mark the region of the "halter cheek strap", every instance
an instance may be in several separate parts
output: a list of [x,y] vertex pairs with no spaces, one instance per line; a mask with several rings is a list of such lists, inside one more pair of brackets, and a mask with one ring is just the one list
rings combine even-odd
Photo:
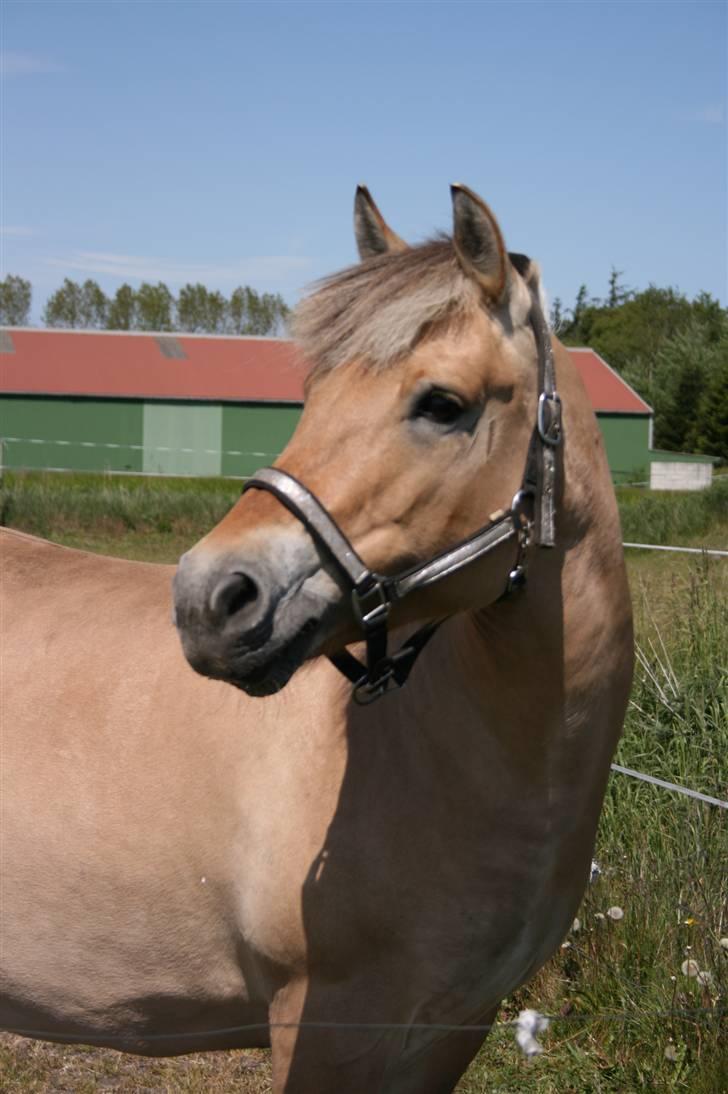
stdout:
[[392,604],[449,576],[512,540],[517,542],[516,562],[506,581],[503,596],[525,585],[526,576],[526,552],[531,543],[551,548],[555,541],[556,449],[562,440],[561,401],[556,391],[553,353],[549,333],[537,297],[533,295],[531,321],[537,343],[539,364],[537,421],[529,445],[522,485],[507,512],[446,551],[396,576],[383,576],[369,569],[319,499],[291,474],[276,468],[264,468],[246,482],[242,490],[261,489],[271,493],[295,516],[326,551],[351,591],[352,609],[366,644],[366,666],[345,649],[328,658],[354,684],[353,699],[359,704],[369,703],[405,683],[416,659],[443,620],[430,621],[404,642],[397,652],[388,654],[388,621]]

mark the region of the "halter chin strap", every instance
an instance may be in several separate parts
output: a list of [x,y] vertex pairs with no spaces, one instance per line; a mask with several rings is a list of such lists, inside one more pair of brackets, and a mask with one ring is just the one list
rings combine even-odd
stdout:
[[503,596],[523,586],[526,579],[526,552],[531,542],[543,547],[553,547],[555,540],[556,449],[562,441],[561,402],[555,387],[555,371],[550,335],[535,293],[532,300],[531,321],[538,349],[538,382],[539,396],[536,423],[529,446],[522,485],[507,511],[450,549],[398,575],[384,576],[369,569],[315,494],[290,474],[276,468],[263,468],[247,481],[242,489],[260,489],[272,493],[304,526],[325,550],[351,591],[352,608],[366,644],[366,666],[345,649],[328,659],[354,684],[353,699],[364,705],[405,684],[416,659],[443,619],[429,622],[410,637],[393,655],[388,653],[388,618],[394,603],[447,577],[511,540],[517,543],[516,562],[506,581]]

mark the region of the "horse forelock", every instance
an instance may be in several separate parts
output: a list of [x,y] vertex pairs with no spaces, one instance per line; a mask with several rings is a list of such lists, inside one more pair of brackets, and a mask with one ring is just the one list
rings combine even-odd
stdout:
[[[291,330],[306,359],[313,363],[316,374],[357,360],[375,369],[385,369],[410,354],[423,339],[448,331],[455,333],[486,303],[478,285],[462,270],[450,237],[443,235],[401,252],[377,255],[321,280],[295,310]],[[529,289],[541,295],[538,266],[523,255],[512,255],[510,273],[511,289],[503,306],[491,312],[510,334],[526,322],[530,304]]]
[[481,305],[481,295],[476,285],[461,269],[450,238],[440,237],[399,253],[378,255],[337,273],[319,283],[311,294],[301,302],[294,313],[292,331],[306,358],[314,364],[316,371],[326,371],[358,359],[373,368],[385,368],[408,355],[423,338],[447,327],[457,328],[465,323]]

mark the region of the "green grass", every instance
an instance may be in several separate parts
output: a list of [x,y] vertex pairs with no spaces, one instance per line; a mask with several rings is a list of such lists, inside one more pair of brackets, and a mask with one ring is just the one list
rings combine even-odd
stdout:
[[[114,537],[120,537],[119,554],[144,550],[145,538],[153,547],[152,558],[162,558],[167,543],[171,560],[219,521],[240,495],[240,482],[218,478],[202,479],[149,478],[92,474],[58,474],[39,472],[6,472],[0,482],[0,523],[71,545],[114,553]],[[618,488],[617,493],[625,541],[694,546],[728,547],[728,475],[717,477],[710,490],[691,493],[655,493],[633,488]]]
[[[496,1029],[458,1087],[460,1094],[570,1094],[619,1094],[643,1089],[711,1094],[727,1089],[728,1047],[728,955],[719,942],[728,935],[728,813],[615,773],[610,779],[595,852],[603,873],[587,892],[578,914],[580,929],[571,931],[563,948],[526,988],[504,1002],[499,1020],[513,1018],[524,1005],[563,1017],[542,1037],[545,1053],[529,1063],[520,1055],[511,1030]],[[728,794],[728,560],[628,552],[639,655],[633,695],[616,761],[725,799]],[[5,518],[15,526],[96,550],[170,562],[218,519],[239,492],[234,484],[39,476],[7,477],[3,489]],[[233,1090],[263,1094],[271,1089],[267,1053],[206,1054],[174,1060],[142,1060],[108,1051],[53,1046],[0,1037],[0,1087],[11,1094],[29,1091],[183,1091],[192,1094]],[[725,485],[701,495],[619,495],[627,536],[639,541],[728,544]],[[711,977],[704,985],[680,971],[684,960],[692,959]],[[623,918],[614,921],[605,914],[614,905],[624,910]],[[694,1008],[706,1008],[702,1015],[684,1015]]]
[[240,483],[218,478],[204,479],[145,478],[129,476],[6,472],[0,485],[0,522],[34,534],[52,538],[67,535],[97,533],[106,538],[125,533],[186,536],[195,539],[217,523],[240,495]]
[[617,488],[624,541],[656,544],[693,545],[699,537],[701,545],[728,547],[728,536],[719,541],[715,539],[716,530],[725,532],[728,521],[728,476],[716,477],[710,489],[703,491],[675,493],[671,492],[652,492],[631,488]]

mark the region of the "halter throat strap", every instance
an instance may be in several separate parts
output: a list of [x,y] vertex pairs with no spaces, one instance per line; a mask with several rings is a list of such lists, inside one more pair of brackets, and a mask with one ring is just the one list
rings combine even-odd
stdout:
[[263,468],[247,481],[242,489],[262,489],[274,495],[305,527],[326,552],[351,592],[352,609],[366,644],[366,666],[345,649],[328,659],[354,684],[353,699],[360,704],[367,704],[405,683],[417,657],[443,620],[431,621],[414,633],[395,654],[388,654],[388,621],[392,604],[453,574],[511,540],[517,544],[516,563],[509,573],[502,596],[524,586],[526,578],[526,551],[531,543],[551,548],[555,541],[556,449],[562,440],[561,401],[555,388],[555,370],[550,335],[536,295],[532,295],[531,321],[538,350],[538,398],[537,418],[530,442],[522,484],[509,509],[465,539],[431,559],[395,576],[384,576],[369,569],[319,499],[295,477],[279,468]]

